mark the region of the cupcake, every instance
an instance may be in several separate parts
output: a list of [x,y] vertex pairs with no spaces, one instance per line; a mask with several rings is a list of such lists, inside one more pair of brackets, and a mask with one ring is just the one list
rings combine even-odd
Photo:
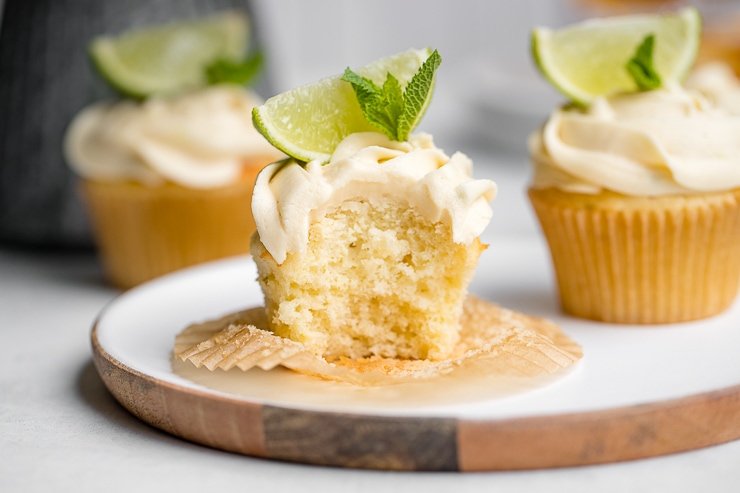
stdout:
[[242,87],[222,84],[167,97],[155,97],[142,102],[127,100],[94,104],[80,112],[71,123],[65,137],[64,148],[67,161],[81,179],[81,190],[91,221],[105,272],[111,283],[119,288],[128,288],[177,269],[214,259],[248,253],[250,236],[255,229],[249,202],[258,170],[283,155],[266,143],[251,123],[251,109],[262,101],[252,92]]
[[[399,78],[380,72],[384,87],[347,69],[341,82],[319,82],[316,87],[338,87],[331,95],[354,87],[357,99],[349,108],[364,107],[357,126],[361,129],[374,122],[369,131],[347,132],[328,157],[321,155],[307,162],[295,159],[269,165],[258,177],[253,198],[253,210],[257,228],[250,248],[258,270],[271,332],[301,343],[311,352],[327,359],[376,357],[412,359],[441,359],[449,355],[458,341],[463,304],[479,255],[485,249],[478,238],[493,215],[489,204],[497,191],[492,181],[472,179],[472,161],[460,152],[447,157],[428,134],[411,135],[411,122],[418,122],[432,93],[434,71],[442,60],[436,52],[412,50],[398,56],[405,61],[402,71],[420,70],[410,81],[404,92],[385,90]],[[394,97],[399,108],[407,104],[416,106],[396,113],[390,112],[377,124],[377,113],[389,110]],[[279,142],[264,119],[262,129],[273,142]],[[412,94],[419,99],[408,102],[402,94]],[[255,111],[257,121],[264,112]],[[407,120],[398,117],[405,112]]]
[[528,193],[551,253],[563,311],[579,317],[615,323],[648,324],[672,323],[700,319],[720,313],[734,301],[740,279],[740,159],[740,118],[713,104],[696,91],[686,89],[676,81],[669,80],[652,89],[625,91],[595,98],[586,105],[569,105],[555,110],[541,129],[532,135],[528,144],[535,172]]
[[427,134],[413,135],[403,142],[393,142],[381,133],[356,133],[345,138],[325,166],[313,161],[303,166],[293,162],[270,165],[259,175],[252,203],[257,225],[251,250],[258,267],[270,328],[275,334],[303,343],[309,350],[330,360],[341,357],[358,358],[374,356],[410,359],[439,359],[447,356],[458,341],[463,303],[480,254],[485,248],[478,237],[491,218],[490,204],[496,189],[492,181],[471,179],[472,163],[462,152],[448,157]]
[[[401,71],[410,73],[406,91],[386,91],[391,84],[398,84],[397,74],[378,72],[386,82],[382,87],[348,69],[343,77],[317,83],[316,88],[331,88],[331,98],[350,90],[345,106],[358,111],[356,127],[361,131],[346,132],[329,155],[320,154],[307,162],[295,158],[268,166],[258,176],[251,207],[258,227],[250,249],[257,265],[270,330],[277,335],[302,343],[309,351],[326,359],[375,357],[413,359],[440,359],[449,355],[458,341],[464,300],[483,246],[478,238],[492,216],[490,205],[496,190],[493,181],[472,179],[472,161],[460,152],[448,157],[427,134],[411,135],[414,121],[418,122],[431,96],[435,71],[441,61],[437,52],[412,50],[396,56]],[[271,142],[280,142],[264,111],[254,113]],[[380,112],[413,104],[411,108],[377,118]],[[405,94],[413,94],[418,100],[406,101]],[[352,113],[343,111],[345,120]]]
[[263,100],[246,86],[254,81],[263,63],[260,52],[248,53],[251,29],[248,16],[236,11],[228,11],[199,19],[146,27],[113,36],[100,36],[90,41],[89,54],[100,76],[121,94],[119,99],[99,102],[83,109],[68,126],[63,145],[67,162],[80,178],[80,187],[107,278],[113,285],[125,289],[178,269],[222,257],[249,253],[249,238],[254,230],[250,201],[256,174],[263,166],[285,156],[264,141],[251,122],[251,110]]

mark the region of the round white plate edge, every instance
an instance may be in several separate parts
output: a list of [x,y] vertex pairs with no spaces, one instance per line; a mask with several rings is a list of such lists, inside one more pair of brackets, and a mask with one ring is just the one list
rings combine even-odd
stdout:
[[[740,384],[740,364],[731,349],[740,347],[740,330],[733,330],[740,319],[740,307],[737,302],[728,312],[704,321],[661,327],[621,327],[569,318],[557,312],[555,305],[539,307],[540,314],[557,321],[569,335],[584,346],[584,360],[569,374],[552,384],[522,394],[470,403],[397,409],[318,406],[282,399],[274,401],[244,398],[251,402],[306,409],[376,414],[447,416],[475,419],[497,419],[593,411],[655,402],[708,392]],[[99,345],[114,358],[135,371],[186,389],[238,399],[243,397],[210,389],[181,377],[172,371],[170,357],[174,335],[188,324],[259,304],[262,299],[256,280],[256,270],[250,258],[246,256],[216,261],[189,268],[160,278],[123,293],[104,308],[97,320],[96,328]],[[495,255],[483,255],[472,291],[495,301],[512,290],[525,296],[552,292],[547,254],[539,243],[529,238],[497,240]],[[121,318],[131,304],[144,312],[147,324],[132,329]],[[156,305],[164,295],[176,300],[194,298],[197,302],[177,303],[177,312]],[[217,293],[207,293],[215,286],[221,288]],[[490,270],[499,276],[481,275]]]

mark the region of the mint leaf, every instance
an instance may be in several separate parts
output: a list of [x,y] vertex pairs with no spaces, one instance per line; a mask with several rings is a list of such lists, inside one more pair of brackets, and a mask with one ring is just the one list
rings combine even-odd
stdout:
[[[391,140],[397,140],[397,126],[396,122],[400,113],[398,108],[402,106],[402,94],[397,80],[390,73],[382,89],[371,80],[360,76],[347,68],[341,79],[352,84],[359,104],[365,118],[370,123],[384,132]],[[391,98],[400,98],[401,100],[392,101]]]
[[661,86],[661,79],[653,65],[653,53],[655,36],[652,34],[646,36],[636,50],[634,56],[627,63],[626,68],[636,84],[639,90],[643,91],[656,89]]
[[256,52],[250,57],[245,58],[242,62],[238,62],[222,59],[217,60],[205,68],[208,84],[213,85],[221,83],[231,83],[241,85],[246,85],[250,83],[259,72],[262,67],[263,61],[263,57],[261,52]]
[[389,73],[383,86],[383,91],[384,95],[380,109],[388,118],[387,126],[395,127],[396,140],[401,141],[406,140],[407,135],[401,134],[398,123],[401,117],[405,107],[404,97],[404,93],[399,82],[396,77]]
[[399,135],[404,135],[402,141],[406,139],[411,130],[416,127],[423,115],[424,105],[428,95],[433,86],[435,73],[442,61],[441,57],[436,50],[425,61],[409,83],[404,93],[404,107],[399,122]]
[[342,79],[352,85],[359,104],[365,118],[369,123],[378,128],[392,140],[403,141],[407,139],[409,134],[416,126],[423,115],[423,111],[434,81],[434,74],[441,63],[441,58],[436,49],[422,65],[403,91],[396,77],[389,73],[382,87],[378,86],[371,80],[357,74],[350,69],[346,69]]

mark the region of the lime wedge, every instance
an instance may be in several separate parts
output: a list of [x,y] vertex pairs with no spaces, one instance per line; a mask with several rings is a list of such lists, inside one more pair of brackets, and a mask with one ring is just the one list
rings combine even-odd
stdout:
[[194,21],[173,23],[129,31],[115,37],[105,36],[93,39],[89,47],[89,53],[97,69],[108,82],[121,92],[132,97],[141,98],[156,94],[203,86],[206,82],[205,67],[219,59],[237,61],[244,57],[248,46],[250,30],[248,17],[238,12],[231,11]]
[[640,43],[650,34],[655,35],[654,65],[663,83],[680,81],[689,73],[699,49],[702,23],[699,11],[694,8],[685,8],[675,13],[663,14],[644,14],[589,20],[554,31],[546,28],[535,28],[532,33],[532,48],[535,61],[542,74],[561,92],[577,104],[588,105],[597,97],[610,95],[621,92],[633,92],[638,89],[625,67]]
[[[379,130],[366,121],[350,83],[341,80],[340,74],[274,96],[253,110],[253,119],[255,126],[271,144],[288,155],[305,162],[317,159],[327,163],[336,146],[347,136],[353,133]],[[428,49],[407,51],[381,59],[354,71],[380,85],[384,83],[389,72],[397,77],[403,89],[432,52]],[[430,91],[420,113],[422,116],[428,105],[433,91]]]

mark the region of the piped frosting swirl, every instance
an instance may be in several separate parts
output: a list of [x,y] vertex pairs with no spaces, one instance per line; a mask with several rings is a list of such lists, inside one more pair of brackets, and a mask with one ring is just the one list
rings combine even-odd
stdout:
[[675,84],[658,90],[597,99],[588,109],[562,108],[554,111],[542,129],[531,136],[529,144],[535,168],[532,186],[536,188],[557,187],[566,191],[595,194],[605,189],[626,195],[645,196],[700,193],[740,188],[740,117],[714,105],[696,91],[687,90]]
[[481,234],[493,216],[490,204],[496,194],[496,185],[492,180],[472,179],[472,161],[459,151],[450,157],[434,145],[431,135],[423,133],[411,136],[406,142],[393,142],[381,133],[368,132],[349,135],[336,148],[329,163],[323,166],[317,161],[301,165],[293,161],[275,163],[265,168],[258,176],[252,202],[252,206],[258,233],[263,244],[277,262],[282,263],[290,251],[302,251],[308,243],[309,225],[346,200],[361,198],[368,200],[395,200],[404,202],[432,222],[440,222],[452,228],[454,242],[468,244]]

